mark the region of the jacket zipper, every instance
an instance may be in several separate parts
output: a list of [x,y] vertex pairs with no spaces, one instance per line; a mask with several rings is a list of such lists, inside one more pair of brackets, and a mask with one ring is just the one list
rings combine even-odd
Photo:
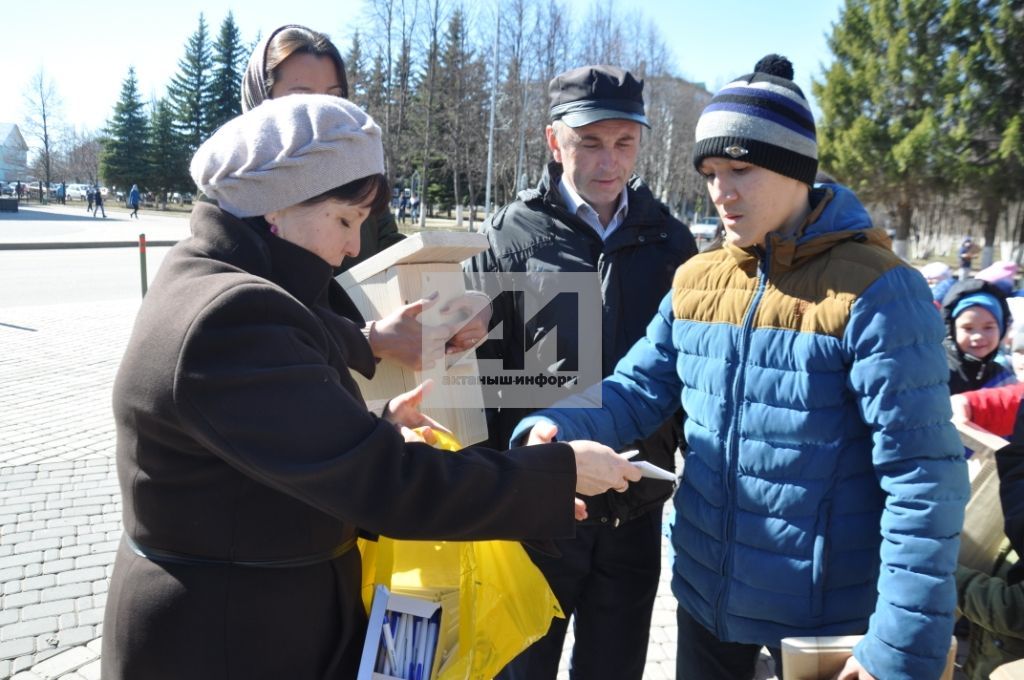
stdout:
[[726,494],[724,524],[723,554],[720,566],[722,577],[722,585],[719,590],[715,608],[715,632],[719,640],[728,640],[726,617],[727,604],[731,581],[729,576],[735,548],[733,540],[735,532],[735,509],[734,502],[740,440],[739,435],[743,405],[743,389],[747,359],[749,340],[752,330],[753,319],[765,290],[770,259],[770,246],[766,244],[763,256],[758,265],[758,283],[742,324],[737,353],[737,369],[732,386],[732,402],[735,408],[725,451],[726,457],[726,468],[724,481]]

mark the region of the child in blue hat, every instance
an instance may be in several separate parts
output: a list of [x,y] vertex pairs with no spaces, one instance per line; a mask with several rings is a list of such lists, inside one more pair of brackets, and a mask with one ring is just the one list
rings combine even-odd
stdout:
[[996,359],[999,354],[1001,341],[1008,329],[1011,317],[1005,294],[992,283],[975,278],[954,283],[943,300],[943,315],[950,331],[945,341],[950,371],[949,388],[951,394],[958,394],[965,391],[998,386],[1016,382],[1014,374]]

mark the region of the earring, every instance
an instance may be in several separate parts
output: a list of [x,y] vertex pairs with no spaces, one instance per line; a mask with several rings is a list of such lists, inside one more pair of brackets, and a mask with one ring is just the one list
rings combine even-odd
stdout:
[[278,235],[278,228],[276,224],[271,223],[269,226],[269,230],[272,234],[277,235]]

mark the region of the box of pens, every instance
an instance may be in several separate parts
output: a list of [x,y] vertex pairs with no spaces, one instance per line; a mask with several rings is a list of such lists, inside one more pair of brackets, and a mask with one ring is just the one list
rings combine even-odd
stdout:
[[458,591],[437,589],[405,589],[401,592],[392,592],[382,584],[375,587],[366,636],[357,680],[430,680],[437,677],[438,671],[458,643],[457,607],[458,603]]

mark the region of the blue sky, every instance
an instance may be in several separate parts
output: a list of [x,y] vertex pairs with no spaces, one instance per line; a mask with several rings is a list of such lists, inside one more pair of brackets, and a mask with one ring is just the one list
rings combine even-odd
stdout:
[[[366,22],[361,1],[263,0],[224,2],[217,0],[177,0],[152,3],[142,0],[105,0],[96,4],[57,0],[42,4],[26,2],[6,3],[1,13],[5,36],[0,43],[0,66],[4,73],[3,95],[0,99],[0,122],[21,123],[24,109],[22,92],[40,66],[52,78],[63,101],[64,120],[78,128],[99,129],[109,117],[130,64],[135,66],[144,100],[163,95],[190,34],[196,29],[199,13],[203,12],[213,35],[230,9],[246,41],[283,23],[303,23],[329,34],[344,51],[353,32]],[[651,0],[644,2],[613,0],[615,8],[627,16],[644,15],[656,21],[675,56],[679,74],[715,90],[734,76],[749,72],[758,58],[771,51],[787,55],[795,64],[797,82],[811,98],[810,82],[831,59],[825,39],[839,15],[841,0],[775,0],[772,4],[753,0]],[[567,0],[573,15],[583,18],[592,0]],[[467,0],[467,5],[475,6],[496,0]]]

